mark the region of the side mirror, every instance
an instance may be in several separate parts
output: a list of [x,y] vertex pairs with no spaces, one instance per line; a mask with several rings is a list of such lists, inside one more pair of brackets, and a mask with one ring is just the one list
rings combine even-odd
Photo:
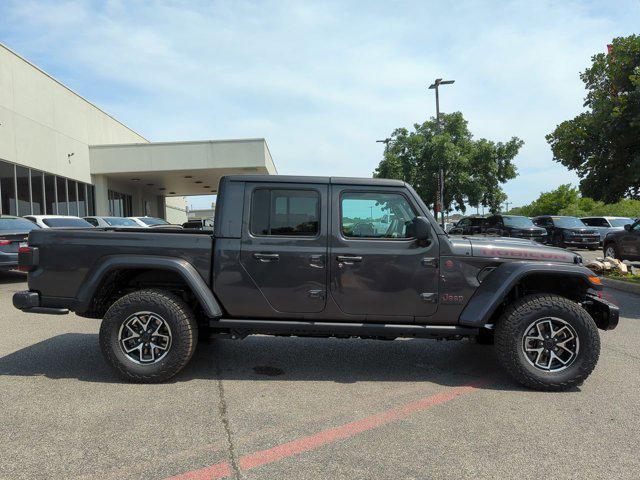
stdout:
[[631,231],[632,229],[632,224],[626,224],[625,223],[624,228],[626,231]]
[[414,218],[412,222],[408,225],[407,230],[407,234],[412,237],[418,240],[419,243],[424,244],[430,240],[431,226],[428,220],[425,217],[419,216]]

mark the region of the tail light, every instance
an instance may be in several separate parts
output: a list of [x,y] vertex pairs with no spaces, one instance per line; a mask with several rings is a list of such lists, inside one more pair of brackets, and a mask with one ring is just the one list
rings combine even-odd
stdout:
[[27,272],[33,270],[37,266],[39,258],[38,257],[38,249],[35,247],[23,246],[18,248],[18,270]]
[[12,242],[10,240],[4,239],[0,239],[0,246],[6,246],[11,244]]

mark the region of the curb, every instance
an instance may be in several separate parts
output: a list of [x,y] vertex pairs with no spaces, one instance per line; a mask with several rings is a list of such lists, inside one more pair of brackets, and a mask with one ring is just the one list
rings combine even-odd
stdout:
[[638,295],[640,295],[640,283],[635,283],[601,277],[603,284],[607,287],[621,291]]

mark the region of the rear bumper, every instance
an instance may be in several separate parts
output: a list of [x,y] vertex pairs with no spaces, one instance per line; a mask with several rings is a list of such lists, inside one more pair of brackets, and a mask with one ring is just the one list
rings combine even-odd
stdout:
[[583,303],[583,306],[593,318],[598,328],[604,330],[611,330],[615,329],[619,321],[619,308],[606,300],[590,294],[587,301]]
[[56,314],[57,315],[65,314],[69,313],[69,310],[64,308],[59,308],[45,307],[41,306],[40,296],[38,292],[30,291],[22,291],[14,293],[13,297],[13,303],[14,307],[25,312],[34,313]]

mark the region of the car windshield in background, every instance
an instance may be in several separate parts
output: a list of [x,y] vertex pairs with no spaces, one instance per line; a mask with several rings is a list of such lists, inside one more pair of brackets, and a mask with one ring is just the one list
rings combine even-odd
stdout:
[[164,220],[158,218],[148,217],[143,217],[145,218],[140,218],[141,221],[147,225],[151,226],[156,225],[169,225],[169,223]]
[[504,225],[508,227],[521,228],[531,227],[535,226],[530,218],[522,216],[515,216],[513,217],[503,217]]
[[609,221],[612,227],[623,227],[628,224],[633,224],[634,220],[630,218],[617,218],[615,219],[609,219]]
[[105,217],[104,219],[107,224],[111,226],[135,227],[140,227],[134,220],[126,218],[116,217]]
[[82,219],[78,218],[47,218],[42,220],[45,225],[52,228],[92,228],[93,226],[88,222]]
[[21,218],[2,218],[0,221],[0,232],[28,232],[35,229],[39,229],[40,227],[28,220]]
[[552,217],[555,226],[562,228],[583,228],[587,226],[579,218],[575,217]]

